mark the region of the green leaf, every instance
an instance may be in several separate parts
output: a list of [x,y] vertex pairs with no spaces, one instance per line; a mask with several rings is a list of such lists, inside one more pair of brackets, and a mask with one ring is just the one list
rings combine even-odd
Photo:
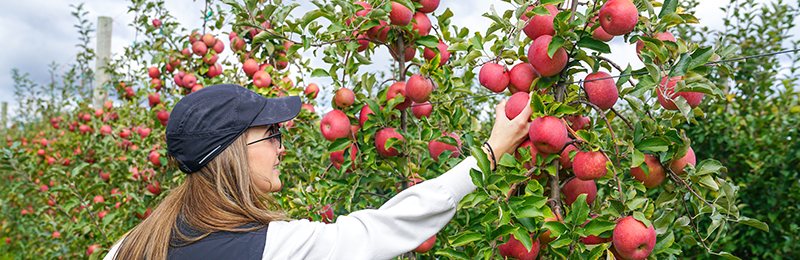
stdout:
[[709,47],[704,48],[700,48],[698,49],[691,55],[692,59],[689,65],[688,69],[690,70],[698,67],[703,66],[707,63],[714,53],[713,48],[709,46]]
[[599,235],[603,232],[613,230],[616,226],[617,223],[598,218],[594,218],[588,223],[584,226],[585,234],[590,235]]
[[426,35],[428,36],[423,36],[418,39],[414,42],[418,45],[420,45],[433,49],[437,47],[439,43],[439,39],[435,36],[431,35]]
[[449,240],[452,246],[457,247],[465,245],[471,243],[475,241],[481,240],[485,237],[482,234],[474,231],[467,231],[459,234],[454,237],[452,238],[454,239]]
[[769,232],[769,226],[765,223],[759,220],[746,217],[740,217],[736,222],[757,228],[766,232]]
[[726,169],[719,161],[712,159],[706,159],[701,162],[695,167],[697,176],[698,175],[705,175],[713,173],[717,173],[721,170]]
[[439,250],[435,252],[435,255],[445,256],[448,259],[461,259],[465,260],[470,259],[468,255],[462,252],[457,251],[451,248],[444,248],[446,249]]
[[637,149],[634,149],[633,155],[632,158],[631,168],[635,168],[640,166],[645,160],[645,156],[642,152]]
[[608,44],[604,42],[594,39],[590,37],[584,37],[580,39],[580,40],[577,44],[578,47],[587,48],[597,51],[601,53],[611,53],[611,50]]
[[638,144],[636,146],[637,149],[642,150],[658,152],[663,152],[668,150],[669,143],[665,140],[663,138],[653,137],[644,140]]
[[675,13],[676,10],[678,5],[678,0],[664,0],[664,2],[661,8],[661,10],[658,17],[662,17],[670,14]]
[[536,94],[533,94],[531,101],[532,105],[532,109],[534,113],[541,113],[545,111],[545,107],[544,103],[539,95],[535,93]]
[[668,248],[673,244],[675,240],[674,236],[672,232],[669,232],[666,237],[663,237],[657,240],[656,244],[651,254],[657,254],[662,252]]
[[687,72],[692,61],[692,57],[687,53],[684,53],[680,55],[680,59],[671,69],[668,77],[671,78],[679,76],[684,76]]
[[607,248],[607,243],[603,243],[594,247],[590,252],[587,258],[587,260],[597,260],[601,258],[605,252]]
[[273,37],[266,31],[263,31],[259,33],[253,38],[253,43],[256,44],[261,43]]
[[312,72],[311,77],[329,77],[330,75],[328,72],[320,68],[317,68]]
[[566,41],[563,37],[559,36],[553,36],[551,41],[548,46],[548,55],[551,59],[553,57],[555,53],[558,49],[563,47],[563,46]]
[[[541,5],[552,5],[559,4],[564,2],[564,0],[542,0],[540,1]],[[549,15],[548,13],[547,15]]]
[[526,249],[528,251],[530,251],[532,247],[532,240],[531,236],[526,229],[518,229],[516,230],[511,232],[515,238],[516,239],[520,241]]
[[659,68],[655,65],[651,63],[646,63],[646,68],[652,80],[652,82],[660,82],[661,79],[660,72]]
[[645,216],[642,212],[635,211],[633,215],[634,219],[635,219],[641,222],[648,228],[653,225],[652,224]]
[[[499,227],[491,231],[491,236],[490,240],[495,240],[499,238],[500,237],[508,235],[513,232],[519,229],[519,227],[508,224],[504,225],[502,225]],[[480,238],[485,240],[485,237]]]
[[589,207],[587,203],[586,198],[587,194],[581,193],[577,198],[571,205],[572,209],[570,212],[570,216],[572,217],[574,223],[584,223],[589,214]]
[[[331,143],[328,148],[328,151],[332,152],[335,151],[341,151],[348,147],[351,143],[350,139],[346,138],[338,138]],[[388,140],[387,142],[387,146],[389,144]]]
[[730,260],[740,260],[742,259],[738,257],[726,252],[718,252],[720,253],[715,252],[711,252],[712,254],[720,256]]

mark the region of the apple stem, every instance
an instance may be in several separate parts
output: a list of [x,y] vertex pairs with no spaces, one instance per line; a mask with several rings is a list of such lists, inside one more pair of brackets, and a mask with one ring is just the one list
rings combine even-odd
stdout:
[[666,169],[673,181],[682,183],[684,187],[685,187],[696,197],[702,201],[708,206],[712,208],[714,208],[714,206],[694,191],[689,184],[673,172],[671,168],[666,168]]
[[[686,203],[685,199],[681,199],[682,202],[686,211],[686,215],[690,218],[690,222],[693,229],[695,233],[698,237],[699,238],[701,243],[706,250],[710,253],[712,252],[710,248],[706,245],[706,243],[701,235],[700,235],[698,230],[694,222],[694,216],[693,218],[691,213],[690,215],[689,209]],[[670,169],[670,173],[673,174],[672,172]]]
[[631,124],[628,119],[627,119],[623,116],[615,109],[612,107],[609,109],[613,112],[620,118],[624,121],[631,130],[635,130],[635,129]]

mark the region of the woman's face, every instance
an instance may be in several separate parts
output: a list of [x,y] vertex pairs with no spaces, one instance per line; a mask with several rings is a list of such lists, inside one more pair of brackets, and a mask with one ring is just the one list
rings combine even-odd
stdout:
[[280,163],[280,156],[284,150],[280,142],[278,137],[260,141],[250,144],[250,143],[279,132],[278,127],[264,126],[248,128],[247,138],[248,156],[250,165],[252,169],[251,177],[259,189],[264,192],[272,192],[281,190],[282,184],[279,178],[280,172],[277,168]]

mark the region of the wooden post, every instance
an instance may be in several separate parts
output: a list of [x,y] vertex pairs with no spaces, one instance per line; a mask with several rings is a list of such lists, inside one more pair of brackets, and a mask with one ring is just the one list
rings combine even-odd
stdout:
[[5,130],[7,127],[7,112],[8,102],[2,102],[2,104],[0,104],[0,129]]
[[97,36],[96,61],[94,74],[93,95],[93,101],[92,99],[93,109],[101,108],[103,104],[108,98],[108,90],[110,75],[105,71],[111,56],[112,17],[99,16],[98,19]]

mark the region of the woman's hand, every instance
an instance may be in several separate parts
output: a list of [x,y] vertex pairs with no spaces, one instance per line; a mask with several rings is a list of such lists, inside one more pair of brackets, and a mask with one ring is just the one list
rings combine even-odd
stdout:
[[[526,106],[520,114],[512,120],[509,120],[505,113],[506,100],[502,100],[496,107],[496,119],[490,136],[488,142],[492,149],[496,158],[493,159],[497,162],[502,155],[506,153],[514,153],[516,149],[528,136],[529,128],[530,124],[529,119],[532,113],[529,103],[533,92],[531,92]],[[487,155],[491,158],[492,154],[487,151]]]

